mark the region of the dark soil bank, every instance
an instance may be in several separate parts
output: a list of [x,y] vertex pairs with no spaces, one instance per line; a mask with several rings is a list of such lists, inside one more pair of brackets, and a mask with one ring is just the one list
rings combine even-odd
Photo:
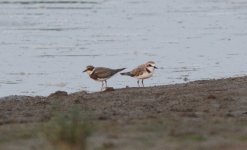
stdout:
[[[57,92],[47,97],[11,96],[0,99],[0,125],[1,139],[5,142],[0,142],[0,149],[40,149],[43,147],[36,144],[43,145],[48,142],[37,136],[28,136],[24,139],[17,136],[13,136],[12,130],[6,130],[12,127],[23,130],[21,126],[35,126],[49,121],[53,115],[54,109],[58,109],[61,112],[67,112],[71,106],[77,106],[82,110],[86,112],[90,112],[89,120],[96,124],[95,130],[88,140],[88,149],[153,149],[157,150],[170,149],[237,149],[247,149],[247,77],[241,77],[203,81],[197,81],[184,84],[139,88],[133,88],[119,89],[107,92],[87,93],[83,91],[78,93],[68,94],[65,92]],[[41,139],[38,143],[33,140]]]

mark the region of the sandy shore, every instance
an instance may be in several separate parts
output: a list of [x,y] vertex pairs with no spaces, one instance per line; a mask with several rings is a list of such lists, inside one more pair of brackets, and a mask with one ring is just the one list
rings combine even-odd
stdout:
[[67,112],[69,108],[76,105],[82,110],[86,112],[90,112],[90,121],[97,125],[95,130],[88,140],[88,149],[156,149],[219,149],[237,149],[241,150],[247,147],[247,76],[241,77],[213,80],[198,81],[181,84],[151,87],[118,89],[110,92],[103,92],[89,93],[82,91],[77,93],[69,94],[65,92],[56,92],[47,97],[11,96],[0,99],[0,130],[1,136],[0,149],[42,149],[41,145],[45,143],[42,137],[33,135],[22,138],[13,133],[11,126],[15,128],[15,133],[19,131],[23,132],[23,126],[31,129],[36,128],[37,124],[42,124],[47,122],[52,118],[55,105],[61,112]]

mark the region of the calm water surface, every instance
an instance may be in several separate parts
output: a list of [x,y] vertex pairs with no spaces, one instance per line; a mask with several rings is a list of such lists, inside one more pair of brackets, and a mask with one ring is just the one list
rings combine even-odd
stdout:
[[[73,0],[2,0],[0,6],[0,97],[10,95],[45,95],[58,90],[73,92],[81,90],[96,91],[100,89],[101,84],[91,80],[82,71],[88,64],[117,68],[126,67],[130,69],[149,60],[155,61],[160,69],[156,71],[153,78],[144,82],[148,86],[187,82],[200,79],[207,79],[246,75],[247,71],[247,0],[89,0],[85,1]],[[108,81],[108,85],[118,88],[129,86],[136,86],[136,80],[128,77],[117,75]]]

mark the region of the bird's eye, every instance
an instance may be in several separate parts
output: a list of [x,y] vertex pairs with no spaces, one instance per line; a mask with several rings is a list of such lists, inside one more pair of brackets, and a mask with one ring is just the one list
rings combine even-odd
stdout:
[[152,67],[151,63],[150,65],[149,63],[148,67]]

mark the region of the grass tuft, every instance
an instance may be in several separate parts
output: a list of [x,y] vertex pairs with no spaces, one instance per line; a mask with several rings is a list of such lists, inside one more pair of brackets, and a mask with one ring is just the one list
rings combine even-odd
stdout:
[[78,107],[73,107],[67,112],[56,112],[54,116],[51,119],[45,126],[44,132],[47,139],[52,145],[53,149],[62,150],[86,150],[87,146],[87,138],[91,135],[92,131],[92,125],[87,117],[88,117],[86,112],[82,112]]

